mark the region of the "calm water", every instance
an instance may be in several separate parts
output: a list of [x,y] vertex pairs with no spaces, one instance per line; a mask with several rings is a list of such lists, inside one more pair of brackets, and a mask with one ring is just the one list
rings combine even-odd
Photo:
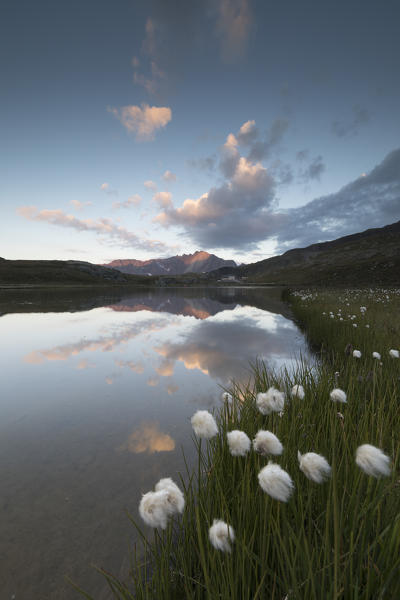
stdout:
[[0,361],[2,373],[0,435],[0,600],[65,600],[79,597],[64,580],[66,574],[101,600],[109,598],[102,581],[90,565],[95,564],[122,575],[126,572],[128,547],[136,538],[124,511],[129,510],[135,517],[141,494],[152,489],[159,478],[183,473],[182,445],[190,461],[192,454],[190,416],[199,408],[208,409],[219,406],[222,388],[232,379],[245,382],[249,376],[248,362],[260,357],[275,367],[289,364],[296,354],[306,351],[302,335],[291,320],[289,310],[279,299],[279,290],[226,288],[218,290],[184,290],[94,295],[90,293],[0,293]]

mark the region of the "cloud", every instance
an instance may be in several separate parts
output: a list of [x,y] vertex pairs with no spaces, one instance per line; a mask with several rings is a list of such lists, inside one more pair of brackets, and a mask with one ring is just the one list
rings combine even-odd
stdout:
[[281,226],[276,232],[277,240],[282,250],[295,246],[304,246],[320,241],[325,241],[374,227],[380,227],[400,219],[400,148],[391,152],[368,174],[363,174],[355,180],[341,188],[338,192],[315,199],[304,206],[286,211]]
[[359,105],[354,105],[352,111],[352,118],[346,122],[347,121],[334,121],[332,124],[332,130],[335,135],[341,138],[349,136],[356,135],[361,127],[370,121],[370,114],[367,109]]
[[[319,180],[321,175],[326,168],[321,155],[317,155],[308,166],[300,171],[299,177],[300,181],[304,182],[308,182],[312,180]],[[298,159],[304,161],[306,157]]]
[[127,441],[116,450],[121,451],[126,451],[137,454],[138,453],[144,453],[153,454],[157,452],[169,452],[175,450],[175,442],[172,437],[168,434],[161,432],[159,428],[159,423],[146,422],[141,424],[139,428],[134,430],[130,435]]
[[76,210],[80,210],[86,206],[91,206],[93,203],[90,201],[83,202],[74,199],[70,201],[70,203]]
[[199,158],[197,159],[190,159],[187,161],[188,165],[196,169],[199,169],[205,171],[211,172],[215,170],[217,165],[217,158],[214,154],[213,156]]
[[[118,347],[127,343],[139,335],[162,330],[170,324],[169,319],[150,319],[127,326],[122,326],[119,330],[114,332],[110,335],[101,336],[93,339],[82,339],[74,343],[57,346],[47,349],[39,350],[35,350],[24,356],[23,361],[29,364],[42,364],[46,361],[66,361],[73,356],[77,356],[83,352],[112,352]],[[116,365],[132,368],[133,363],[129,361],[119,361]]]
[[109,195],[116,196],[118,195],[118,191],[110,187],[110,184],[106,182],[105,182],[100,185],[100,190],[105,192],[105,193]]
[[147,240],[139,238],[136,234],[115,223],[111,219],[105,218],[100,218],[96,220],[90,219],[79,219],[72,215],[64,213],[61,209],[48,209],[40,210],[34,206],[23,206],[16,209],[17,214],[26,219],[31,221],[44,222],[54,225],[74,229],[79,232],[86,231],[91,231],[100,236],[100,242],[123,247],[143,249],[149,251],[160,251],[164,252],[169,249],[163,242],[155,240]]
[[144,366],[140,363],[136,363],[132,361],[115,360],[115,364],[120,367],[123,368],[127,367],[128,368],[132,371],[138,374],[142,374],[144,371]]
[[112,207],[112,208],[116,209],[127,208],[135,207],[139,205],[142,200],[141,196],[137,194],[135,194],[131,196],[125,201],[117,201],[113,202]]
[[[280,251],[297,246],[303,246],[332,239],[372,227],[379,227],[400,219],[400,149],[394,150],[368,174],[364,174],[335,193],[315,199],[299,208],[279,209],[276,193],[278,186],[290,183],[294,180],[292,166],[275,159],[268,169],[258,160],[253,160],[259,139],[254,121],[247,121],[236,134],[230,133],[220,151],[219,169],[225,179],[197,198],[187,198],[179,208],[170,203],[153,220],[165,228],[174,226],[182,228],[184,235],[197,245],[209,248],[230,248],[236,250],[258,250],[258,243],[272,240],[277,243]],[[296,156],[301,165],[297,179],[303,183],[319,179],[325,168],[322,156],[318,155],[308,161],[309,153],[302,149]],[[266,156],[274,145],[279,143],[288,127],[287,121],[277,119],[269,129],[261,155]],[[247,157],[241,154],[242,147],[249,149]]]
[[167,364],[172,375],[175,363],[183,364],[187,370],[198,370],[225,385],[232,381],[245,382],[250,379],[249,361],[259,358],[268,360],[289,359],[293,354],[293,327],[287,327],[287,323],[282,316],[268,313],[268,325],[262,321],[266,313],[252,308],[251,315],[247,309],[242,309],[236,319],[227,321],[211,319],[199,322],[187,334],[176,341],[168,341],[154,349],[162,358],[160,370]]
[[154,181],[150,180],[146,180],[143,185],[148,189],[152,191],[158,190],[157,189],[157,185]]
[[166,170],[163,175],[162,178],[165,182],[175,182],[177,178],[175,174],[168,170]]
[[257,160],[259,161],[269,157],[274,149],[278,147],[289,127],[289,120],[282,118],[276,118],[263,138],[259,139],[255,134],[257,130],[254,131],[254,133],[248,156],[249,160]]
[[[254,139],[254,122],[247,122],[239,131],[238,137],[231,133],[222,148],[219,167],[225,178],[222,184],[211,189],[196,199],[186,199],[181,207],[176,208],[172,206],[166,207],[154,220],[165,227],[176,225],[183,227],[186,233],[194,242],[206,247],[254,248],[260,240],[272,235],[282,216],[271,213],[271,208],[274,200],[276,183],[271,173],[259,162],[254,162],[239,153],[239,137],[249,143]],[[274,140],[278,137],[274,132]]]
[[216,29],[218,35],[221,43],[222,58],[227,62],[231,62],[243,56],[245,52],[253,19],[252,13],[249,0],[219,0],[218,5],[218,15]]
[[111,108],[110,112],[119,119],[122,124],[130,133],[134,134],[137,141],[149,141],[154,140],[156,131],[166,126],[172,120],[172,110],[168,107],[159,107],[153,106],[143,103],[141,107],[132,105],[123,107],[119,109]]
[[154,194],[153,199],[161,208],[167,209],[172,207],[172,194],[169,192],[156,192],[158,193]]

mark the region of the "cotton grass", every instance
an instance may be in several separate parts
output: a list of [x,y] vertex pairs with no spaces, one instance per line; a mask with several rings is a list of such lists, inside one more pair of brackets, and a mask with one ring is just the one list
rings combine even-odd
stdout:
[[331,391],[330,395],[330,399],[334,402],[346,403],[347,401],[347,396],[345,392],[339,388],[336,388]]
[[253,447],[255,451],[263,455],[281,455],[283,451],[283,447],[280,441],[276,435],[269,431],[265,430],[259,430],[255,437],[253,441]]
[[171,478],[163,478],[156,484],[155,489],[156,492],[161,491],[165,491],[167,494],[167,501],[166,510],[169,515],[176,514],[176,513],[180,514],[183,512],[185,505],[185,501],[183,493]]
[[250,450],[251,444],[250,440],[245,432],[237,430],[227,433],[227,440],[229,449],[232,456],[245,456],[248,452]]
[[292,387],[291,394],[293,398],[296,398],[302,400],[305,398],[305,394],[304,389],[302,385],[295,385]]
[[214,519],[213,524],[209,530],[209,539],[214,548],[223,552],[231,553],[231,543],[233,543],[235,539],[235,533],[232,527],[223,521],[218,519]]
[[356,463],[366,474],[377,478],[390,475],[390,458],[386,455],[378,448],[369,444],[365,444],[358,447],[356,453]]
[[399,358],[400,354],[398,350],[394,349],[390,349],[389,351],[389,355],[393,358]]
[[160,527],[166,530],[169,513],[167,508],[168,506],[168,492],[165,490],[160,490],[155,492],[151,491],[143,495],[139,507],[139,514],[146,524],[154,528]]
[[312,481],[320,484],[330,477],[331,473],[331,467],[324,457],[314,452],[310,452],[303,455],[298,450],[298,455],[299,467],[306,477]]
[[284,408],[285,398],[284,393],[280,391],[273,387],[271,387],[264,393],[258,393],[256,397],[256,404],[259,411],[264,415],[268,415],[274,412],[282,412]]
[[191,421],[192,426],[194,431],[196,435],[200,438],[210,439],[216,436],[218,432],[218,428],[214,418],[212,414],[205,410],[199,410],[192,416]]
[[284,502],[287,502],[293,491],[294,485],[290,475],[277,464],[270,461],[267,466],[262,469],[258,474],[259,483],[264,492],[265,492],[274,499]]
[[353,357],[357,358],[361,358],[362,354],[361,351],[357,350],[353,350]]

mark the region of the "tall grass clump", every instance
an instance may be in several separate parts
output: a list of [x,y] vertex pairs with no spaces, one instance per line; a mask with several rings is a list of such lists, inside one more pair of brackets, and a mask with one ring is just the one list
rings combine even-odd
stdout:
[[[142,549],[133,548],[129,580],[123,582],[102,570],[114,597],[123,600],[161,599],[165,600],[196,599],[270,600],[347,599],[367,600],[400,598],[400,489],[398,471],[400,457],[399,394],[400,359],[390,356],[389,351],[400,347],[399,326],[393,316],[399,308],[400,296],[384,291],[385,302],[377,301],[360,292],[340,292],[327,293],[299,292],[290,296],[294,312],[314,347],[320,349],[322,359],[312,366],[299,361],[296,371],[273,373],[262,363],[255,363],[253,383],[247,387],[233,386],[215,417],[218,432],[208,439],[192,436],[198,452],[195,470],[188,469],[181,481],[185,502],[183,514],[170,519],[165,530],[155,528],[152,540],[145,537],[139,524],[130,517],[142,538]],[[265,414],[258,409],[257,396],[271,389],[284,395],[284,407]],[[232,453],[232,432],[243,432],[252,441],[261,431],[257,442],[243,454]],[[331,400],[331,391],[343,390],[347,402]],[[282,494],[268,493],[276,485],[287,485]],[[360,349],[361,358],[353,358],[352,349]],[[382,361],[372,357],[374,351],[380,352]],[[264,470],[271,462],[278,467]]]

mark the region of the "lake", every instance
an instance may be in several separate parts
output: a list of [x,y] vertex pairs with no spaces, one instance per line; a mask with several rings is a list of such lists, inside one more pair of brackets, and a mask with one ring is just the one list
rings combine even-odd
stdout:
[[0,587],[2,600],[67,600],[79,597],[64,579],[67,575],[100,600],[109,598],[100,575],[94,572],[93,563],[117,574],[126,573],[129,546],[137,539],[126,515],[126,510],[139,519],[137,509],[141,495],[153,488],[160,477],[171,477],[178,482],[178,472],[184,473],[182,449],[190,462],[194,458],[190,418],[197,409],[212,409],[221,405],[221,393],[234,380],[245,384],[250,378],[250,362],[260,358],[274,368],[289,367],[297,354],[308,355],[304,337],[291,319],[290,308],[281,301],[279,288],[230,288],[120,291],[0,291],[0,351],[2,376],[0,434],[1,519],[0,552]]

